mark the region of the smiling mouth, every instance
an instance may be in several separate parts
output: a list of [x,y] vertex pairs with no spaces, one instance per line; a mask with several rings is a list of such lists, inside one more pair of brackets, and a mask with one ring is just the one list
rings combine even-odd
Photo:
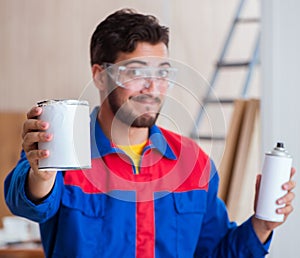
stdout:
[[160,105],[161,104],[161,100],[159,98],[150,96],[148,95],[137,95],[139,96],[134,96],[129,99],[134,101],[137,102],[138,102],[142,104],[156,105]]

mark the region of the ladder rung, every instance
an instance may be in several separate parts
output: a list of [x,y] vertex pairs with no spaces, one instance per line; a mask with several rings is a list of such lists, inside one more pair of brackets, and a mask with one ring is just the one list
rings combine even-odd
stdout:
[[249,61],[245,61],[243,62],[217,62],[217,64],[216,64],[218,68],[222,68],[222,67],[226,68],[233,67],[244,67],[249,66],[250,62]]
[[216,104],[220,103],[221,104],[231,104],[236,100],[232,98],[229,98],[225,99],[227,98],[217,99],[206,98],[202,100],[204,101],[203,102],[206,104],[211,104],[209,103],[213,104],[216,103]]
[[259,23],[260,21],[260,19],[258,18],[237,18],[236,20],[235,18],[235,23]]
[[200,135],[199,134],[198,139],[203,140],[211,140],[220,141],[224,141],[225,139],[225,137],[223,136],[218,136],[204,135]]

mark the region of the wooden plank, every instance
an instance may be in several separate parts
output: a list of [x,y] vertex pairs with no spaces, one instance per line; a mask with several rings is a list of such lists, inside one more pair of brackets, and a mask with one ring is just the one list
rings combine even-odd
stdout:
[[[247,101],[240,135],[238,142],[237,150],[230,184],[230,188],[228,192],[227,201],[227,206],[229,214],[230,219],[240,222],[244,216],[250,215],[253,211],[253,205],[255,185],[255,178],[258,171],[255,169],[247,170],[247,165],[254,163],[259,165],[259,160],[256,158],[253,162],[249,162],[250,160],[250,150],[253,149],[254,137],[254,132],[257,127],[258,122],[259,100],[255,99],[250,99],[252,100]],[[257,144],[257,148],[259,148],[259,144]],[[258,153],[257,149],[254,153]]]
[[234,107],[231,119],[230,126],[226,138],[225,148],[224,152],[219,169],[220,181],[219,193],[218,194],[221,199],[226,203],[227,199],[228,191],[230,184],[232,172],[238,144],[238,142],[240,135],[241,127],[242,123],[246,104],[246,100],[239,99],[234,101]]
[[41,246],[37,247],[28,247],[28,248],[13,246],[9,246],[11,247],[1,247],[0,250],[0,257],[3,258],[44,258],[45,256],[43,250]]
[[16,164],[20,156],[21,146],[22,141],[21,136],[22,129],[25,118],[25,113],[0,113],[0,148],[0,179],[2,183],[0,185],[0,225],[2,228],[2,219],[3,217],[11,214],[7,207],[5,203],[4,196],[4,181],[6,176],[12,169]]

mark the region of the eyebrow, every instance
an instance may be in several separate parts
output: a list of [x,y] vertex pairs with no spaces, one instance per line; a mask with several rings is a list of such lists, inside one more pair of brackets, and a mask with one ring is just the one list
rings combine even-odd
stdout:
[[135,64],[147,65],[147,62],[140,60],[130,60],[126,62],[122,65],[126,65],[125,66],[127,65],[137,63]]
[[[147,66],[149,64],[145,61],[141,60],[130,60],[126,62],[123,64],[125,66],[131,64],[139,64]],[[170,67],[171,67],[171,64],[168,62],[164,62],[162,63],[161,63],[157,66],[159,67],[167,65]]]
[[171,66],[172,65],[168,62],[164,62],[160,64],[159,65],[159,66],[163,66],[168,65],[170,68]]

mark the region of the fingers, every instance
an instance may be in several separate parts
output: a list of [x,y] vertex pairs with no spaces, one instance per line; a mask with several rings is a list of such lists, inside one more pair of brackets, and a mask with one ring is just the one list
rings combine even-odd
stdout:
[[23,138],[23,145],[22,145],[25,152],[29,151],[33,149],[33,147],[37,147],[32,145],[36,144],[34,143],[42,142],[46,142],[51,141],[53,136],[51,134],[44,132],[27,132]]
[[24,122],[23,127],[23,131],[22,136],[24,143],[23,142],[23,147],[28,148],[28,146],[30,146],[34,143],[42,141],[47,141],[52,137],[44,132],[43,134],[43,131],[47,130],[49,127],[49,123],[45,121],[38,120],[37,118],[42,112],[42,108],[38,107],[33,107],[27,114],[28,119]]
[[38,116],[40,116],[42,112],[42,108],[38,107],[33,107],[27,114],[28,119],[24,122],[22,135],[23,141],[22,146],[26,154],[26,156],[34,171],[36,169],[38,164],[38,160],[46,158],[50,155],[48,150],[38,150],[38,144],[36,143],[43,142],[47,142],[52,140],[53,136],[45,131],[49,128],[49,123],[45,121],[38,120]]
[[282,189],[288,191],[288,193],[286,195],[279,199],[277,201],[278,204],[282,204],[285,203],[290,202],[294,199],[295,195],[295,194],[291,192],[296,186],[296,182],[292,180],[291,180],[293,176],[294,176],[296,171],[295,168],[292,168],[291,171],[291,173],[290,181],[287,182],[282,185]]
[[284,207],[280,208],[279,208],[275,211],[279,214],[284,214],[285,218],[290,215],[293,211],[294,209],[292,205],[289,204]]
[[22,145],[24,150],[26,154],[27,159],[31,165],[34,171],[38,165],[38,160],[41,159],[47,158],[49,155],[49,151],[47,150],[38,150],[37,143],[38,142],[42,142],[51,141],[53,136],[44,132],[33,132],[31,133],[27,133],[25,137]]
[[255,188],[256,186],[256,191],[259,191],[260,184],[262,175],[260,174],[259,173],[256,177],[256,183]]
[[289,191],[293,190],[296,186],[296,182],[291,180],[291,181],[286,182],[288,183],[283,184],[282,189]]
[[34,164],[37,165],[37,161],[40,159],[43,159],[48,157],[49,155],[49,151],[47,150],[31,150],[26,153],[27,157],[27,158],[29,162]]
[[254,211],[256,211],[256,209],[258,198],[259,191],[261,180],[261,174],[258,174],[256,177],[255,191],[254,206]]
[[[292,192],[291,192],[296,186],[296,182],[290,179],[291,180],[287,182],[282,185],[282,189],[287,191],[287,193],[286,195],[282,197],[277,200],[277,204],[280,204],[289,203],[295,198],[295,194]],[[296,171],[295,168],[292,168],[291,171],[291,179],[294,176]]]
[[35,119],[28,119],[28,120],[24,122],[23,128],[23,132],[22,136],[24,140],[25,135],[30,132],[34,131],[47,130],[49,126],[49,124],[47,122]]
[[33,107],[27,114],[27,118],[30,119],[38,117],[42,112],[42,108],[40,107]]
[[294,199],[295,198],[295,194],[292,192],[288,192],[286,195],[281,198],[280,198],[275,202],[280,205],[285,204],[290,204]]
[[296,171],[296,170],[293,166],[291,169],[291,174],[290,176],[291,178],[295,175]]
[[49,125],[47,122],[39,120],[37,118],[42,112],[42,108],[38,107],[33,107],[27,114],[27,118],[28,118],[25,122],[23,126],[23,132],[22,137],[24,138],[27,133],[34,131],[47,130],[49,126]]
[[[285,205],[284,207],[280,207],[275,211],[279,214],[284,214],[285,218],[287,218],[287,217],[294,209],[292,205],[292,201],[293,201],[295,197],[295,193],[291,191],[295,188],[297,182],[293,181],[288,181],[290,182],[285,183],[282,188],[288,191],[286,195],[285,195],[281,198],[280,198],[275,202],[279,205]],[[291,172],[291,178],[295,173],[295,169],[292,169]]]

